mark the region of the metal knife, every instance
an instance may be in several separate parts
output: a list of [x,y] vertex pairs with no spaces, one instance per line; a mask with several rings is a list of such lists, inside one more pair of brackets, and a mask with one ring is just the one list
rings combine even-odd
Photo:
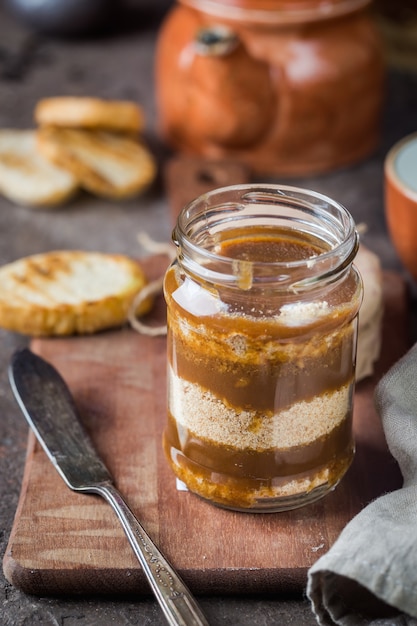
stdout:
[[49,458],[69,488],[78,492],[99,494],[108,502],[116,513],[136,556],[139,561],[167,621],[172,626],[209,626],[207,621],[189,590],[174,569],[153,542],[114,485],[111,475],[95,451],[91,442],[80,421],[74,401],[64,380],[51,364],[25,347],[13,354],[9,368],[9,379],[14,394],[23,413]]

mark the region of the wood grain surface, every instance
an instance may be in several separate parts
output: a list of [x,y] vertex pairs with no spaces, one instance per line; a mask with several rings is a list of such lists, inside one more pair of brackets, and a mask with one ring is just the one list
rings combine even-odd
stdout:
[[250,168],[245,164],[230,160],[211,160],[202,157],[181,155],[172,158],[165,166],[164,173],[166,192],[169,198],[171,222],[174,224],[178,215],[183,207],[190,201],[211,190],[225,186],[249,183],[251,178]]
[[[39,339],[32,342],[32,349],[52,362],[68,382],[81,416],[100,454],[108,466],[118,486],[150,534],[195,593],[202,594],[302,592],[305,587],[307,568],[331,546],[347,522],[372,499],[401,485],[401,479],[397,466],[387,450],[383,433],[373,403],[373,393],[376,381],[407,349],[406,292],[404,282],[395,273],[384,273],[385,308],[383,350],[374,376],[358,384],[355,396],[354,424],[357,446],[355,459],[348,473],[336,490],[319,502],[291,512],[271,514],[253,514],[225,511],[203,501],[189,492],[177,490],[175,480],[163,456],[161,438],[166,416],[165,337],[145,337],[128,328],[86,337],[62,339]],[[149,594],[148,585],[111,508],[97,496],[73,493],[67,487],[30,434],[26,465],[19,504],[4,561],[4,572],[10,583],[28,593],[40,595],[99,595],[114,596]],[[144,267],[151,276],[164,271],[167,259],[156,257],[148,260]],[[151,315],[152,321],[158,323],[163,319],[165,308],[161,297]]]

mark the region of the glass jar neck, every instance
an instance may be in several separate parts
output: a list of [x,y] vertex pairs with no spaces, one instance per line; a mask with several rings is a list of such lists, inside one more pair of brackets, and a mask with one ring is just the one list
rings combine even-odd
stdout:
[[[186,274],[198,281],[217,288],[231,288],[244,292],[269,291],[301,294],[336,282],[349,271],[357,251],[359,241],[353,218],[343,206],[321,194],[289,186],[259,185],[240,185],[219,189],[203,195],[186,206],[181,213],[173,233],[173,240],[177,247],[177,257],[180,265]],[[282,238],[311,244],[315,251],[307,256],[275,260],[276,243],[281,244]],[[266,255],[251,252],[254,242],[269,247]],[[245,253],[234,255],[232,250],[237,241]]]
[[231,21],[248,22],[259,24],[299,24],[330,19],[352,13],[370,5],[372,0],[179,0],[181,4],[189,6],[210,16]]

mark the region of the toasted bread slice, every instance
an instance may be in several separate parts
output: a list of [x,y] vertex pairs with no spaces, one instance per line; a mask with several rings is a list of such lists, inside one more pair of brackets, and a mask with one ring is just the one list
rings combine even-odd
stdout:
[[50,127],[45,127],[38,130],[38,149],[42,155],[53,163],[70,171],[78,180],[81,186],[93,193],[106,198],[117,199],[123,199],[139,194],[151,184],[156,174],[156,165],[154,157],[146,147],[133,139],[113,133],[104,131],[95,131]]
[[144,128],[144,114],[142,108],[133,102],[121,100],[107,100],[89,97],[76,97],[65,96],[48,98],[40,100],[35,108],[35,120],[40,126],[50,125],[54,126],[91,129],[105,129],[119,132],[138,133]]
[[[82,251],[54,251],[23,258],[0,268],[0,326],[6,329],[30,336],[49,336],[93,333],[107,328],[120,326],[127,321],[129,308],[135,296],[147,282],[143,271],[138,263],[126,256]],[[149,310],[151,302],[147,299],[137,313],[142,314]]]
[[36,130],[0,129],[0,193],[16,203],[34,207],[45,207],[58,205],[68,200],[78,189],[77,179],[68,171],[52,163],[38,152],[36,146]]

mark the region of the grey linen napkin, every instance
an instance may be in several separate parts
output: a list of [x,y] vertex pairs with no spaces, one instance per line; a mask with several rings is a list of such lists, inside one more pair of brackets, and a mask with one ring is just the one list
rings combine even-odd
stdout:
[[378,384],[375,393],[375,403],[381,419],[390,452],[398,462],[403,478],[402,488],[382,496],[372,502],[350,521],[329,551],[325,554],[309,569],[308,576],[307,593],[318,623],[322,626],[417,626],[417,343],[406,355],[393,366]]

